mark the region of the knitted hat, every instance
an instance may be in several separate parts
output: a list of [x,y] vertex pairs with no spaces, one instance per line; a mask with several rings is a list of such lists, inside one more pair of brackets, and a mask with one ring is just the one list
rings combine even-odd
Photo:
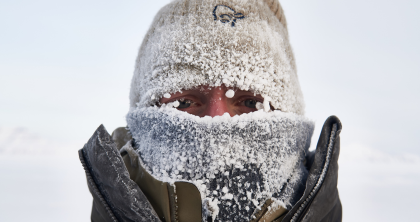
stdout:
[[130,108],[143,107],[153,105],[166,93],[171,94],[180,91],[194,88],[201,85],[218,86],[222,85],[260,94],[276,109],[286,112],[304,115],[304,102],[297,75],[294,57],[289,41],[286,21],[282,8],[277,0],[175,0],[161,9],[156,16],[140,48],[131,85],[130,100]]

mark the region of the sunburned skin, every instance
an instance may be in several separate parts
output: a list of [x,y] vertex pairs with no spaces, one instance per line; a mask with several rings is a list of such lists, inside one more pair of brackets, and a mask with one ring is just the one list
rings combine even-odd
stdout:
[[[200,117],[209,116],[213,117],[216,116],[221,116],[225,113],[227,113],[231,116],[257,111],[256,103],[263,103],[264,99],[261,95],[255,95],[251,92],[232,88],[228,88],[224,86],[217,87],[201,86],[191,90],[186,90],[172,94],[170,98],[164,97],[159,100],[160,104],[165,104],[178,101],[179,103],[178,109]],[[235,91],[233,97],[229,98],[226,96],[226,92],[231,89],[231,90]]]

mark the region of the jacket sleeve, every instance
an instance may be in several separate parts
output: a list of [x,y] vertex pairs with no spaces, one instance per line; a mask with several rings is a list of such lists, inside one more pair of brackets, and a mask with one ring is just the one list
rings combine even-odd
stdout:
[[331,116],[326,121],[322,129],[313,161],[309,161],[310,166],[308,178],[304,194],[294,207],[293,207],[282,221],[305,222],[338,222],[342,221],[342,207],[337,188],[338,172],[338,160],[340,149],[340,139],[339,135],[342,128],[340,120],[336,116]]
[[89,189],[93,197],[92,215],[91,220],[95,222],[100,221],[116,221],[123,222],[128,221],[143,222],[161,222],[153,208],[143,193],[135,182],[131,180],[122,158],[116,146],[111,137],[102,125],[95,131],[95,132],[88,142],[79,152],[79,156],[86,173],[87,181]]

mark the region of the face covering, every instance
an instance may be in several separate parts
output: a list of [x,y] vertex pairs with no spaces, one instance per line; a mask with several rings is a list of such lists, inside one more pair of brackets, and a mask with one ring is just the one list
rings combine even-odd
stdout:
[[307,175],[307,171],[304,165],[305,154],[308,150],[314,127],[313,123],[304,117],[275,110],[270,112],[258,111],[238,116],[230,117],[227,113],[222,116],[201,118],[169,107],[149,107],[133,109],[127,115],[128,127],[132,135],[144,168],[157,179],[166,182],[187,181],[195,184],[201,193],[204,209],[204,217],[211,216],[216,221],[242,221],[249,220],[256,209],[262,205],[270,198],[288,209],[295,204],[303,193]]

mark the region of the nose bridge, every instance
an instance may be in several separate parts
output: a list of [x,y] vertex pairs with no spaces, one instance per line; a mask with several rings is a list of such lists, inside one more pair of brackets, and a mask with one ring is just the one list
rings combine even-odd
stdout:
[[213,88],[209,94],[209,101],[205,111],[205,115],[213,117],[216,116],[222,116],[224,113],[229,112],[227,104],[226,96],[224,95],[226,90],[218,87],[214,88]]

